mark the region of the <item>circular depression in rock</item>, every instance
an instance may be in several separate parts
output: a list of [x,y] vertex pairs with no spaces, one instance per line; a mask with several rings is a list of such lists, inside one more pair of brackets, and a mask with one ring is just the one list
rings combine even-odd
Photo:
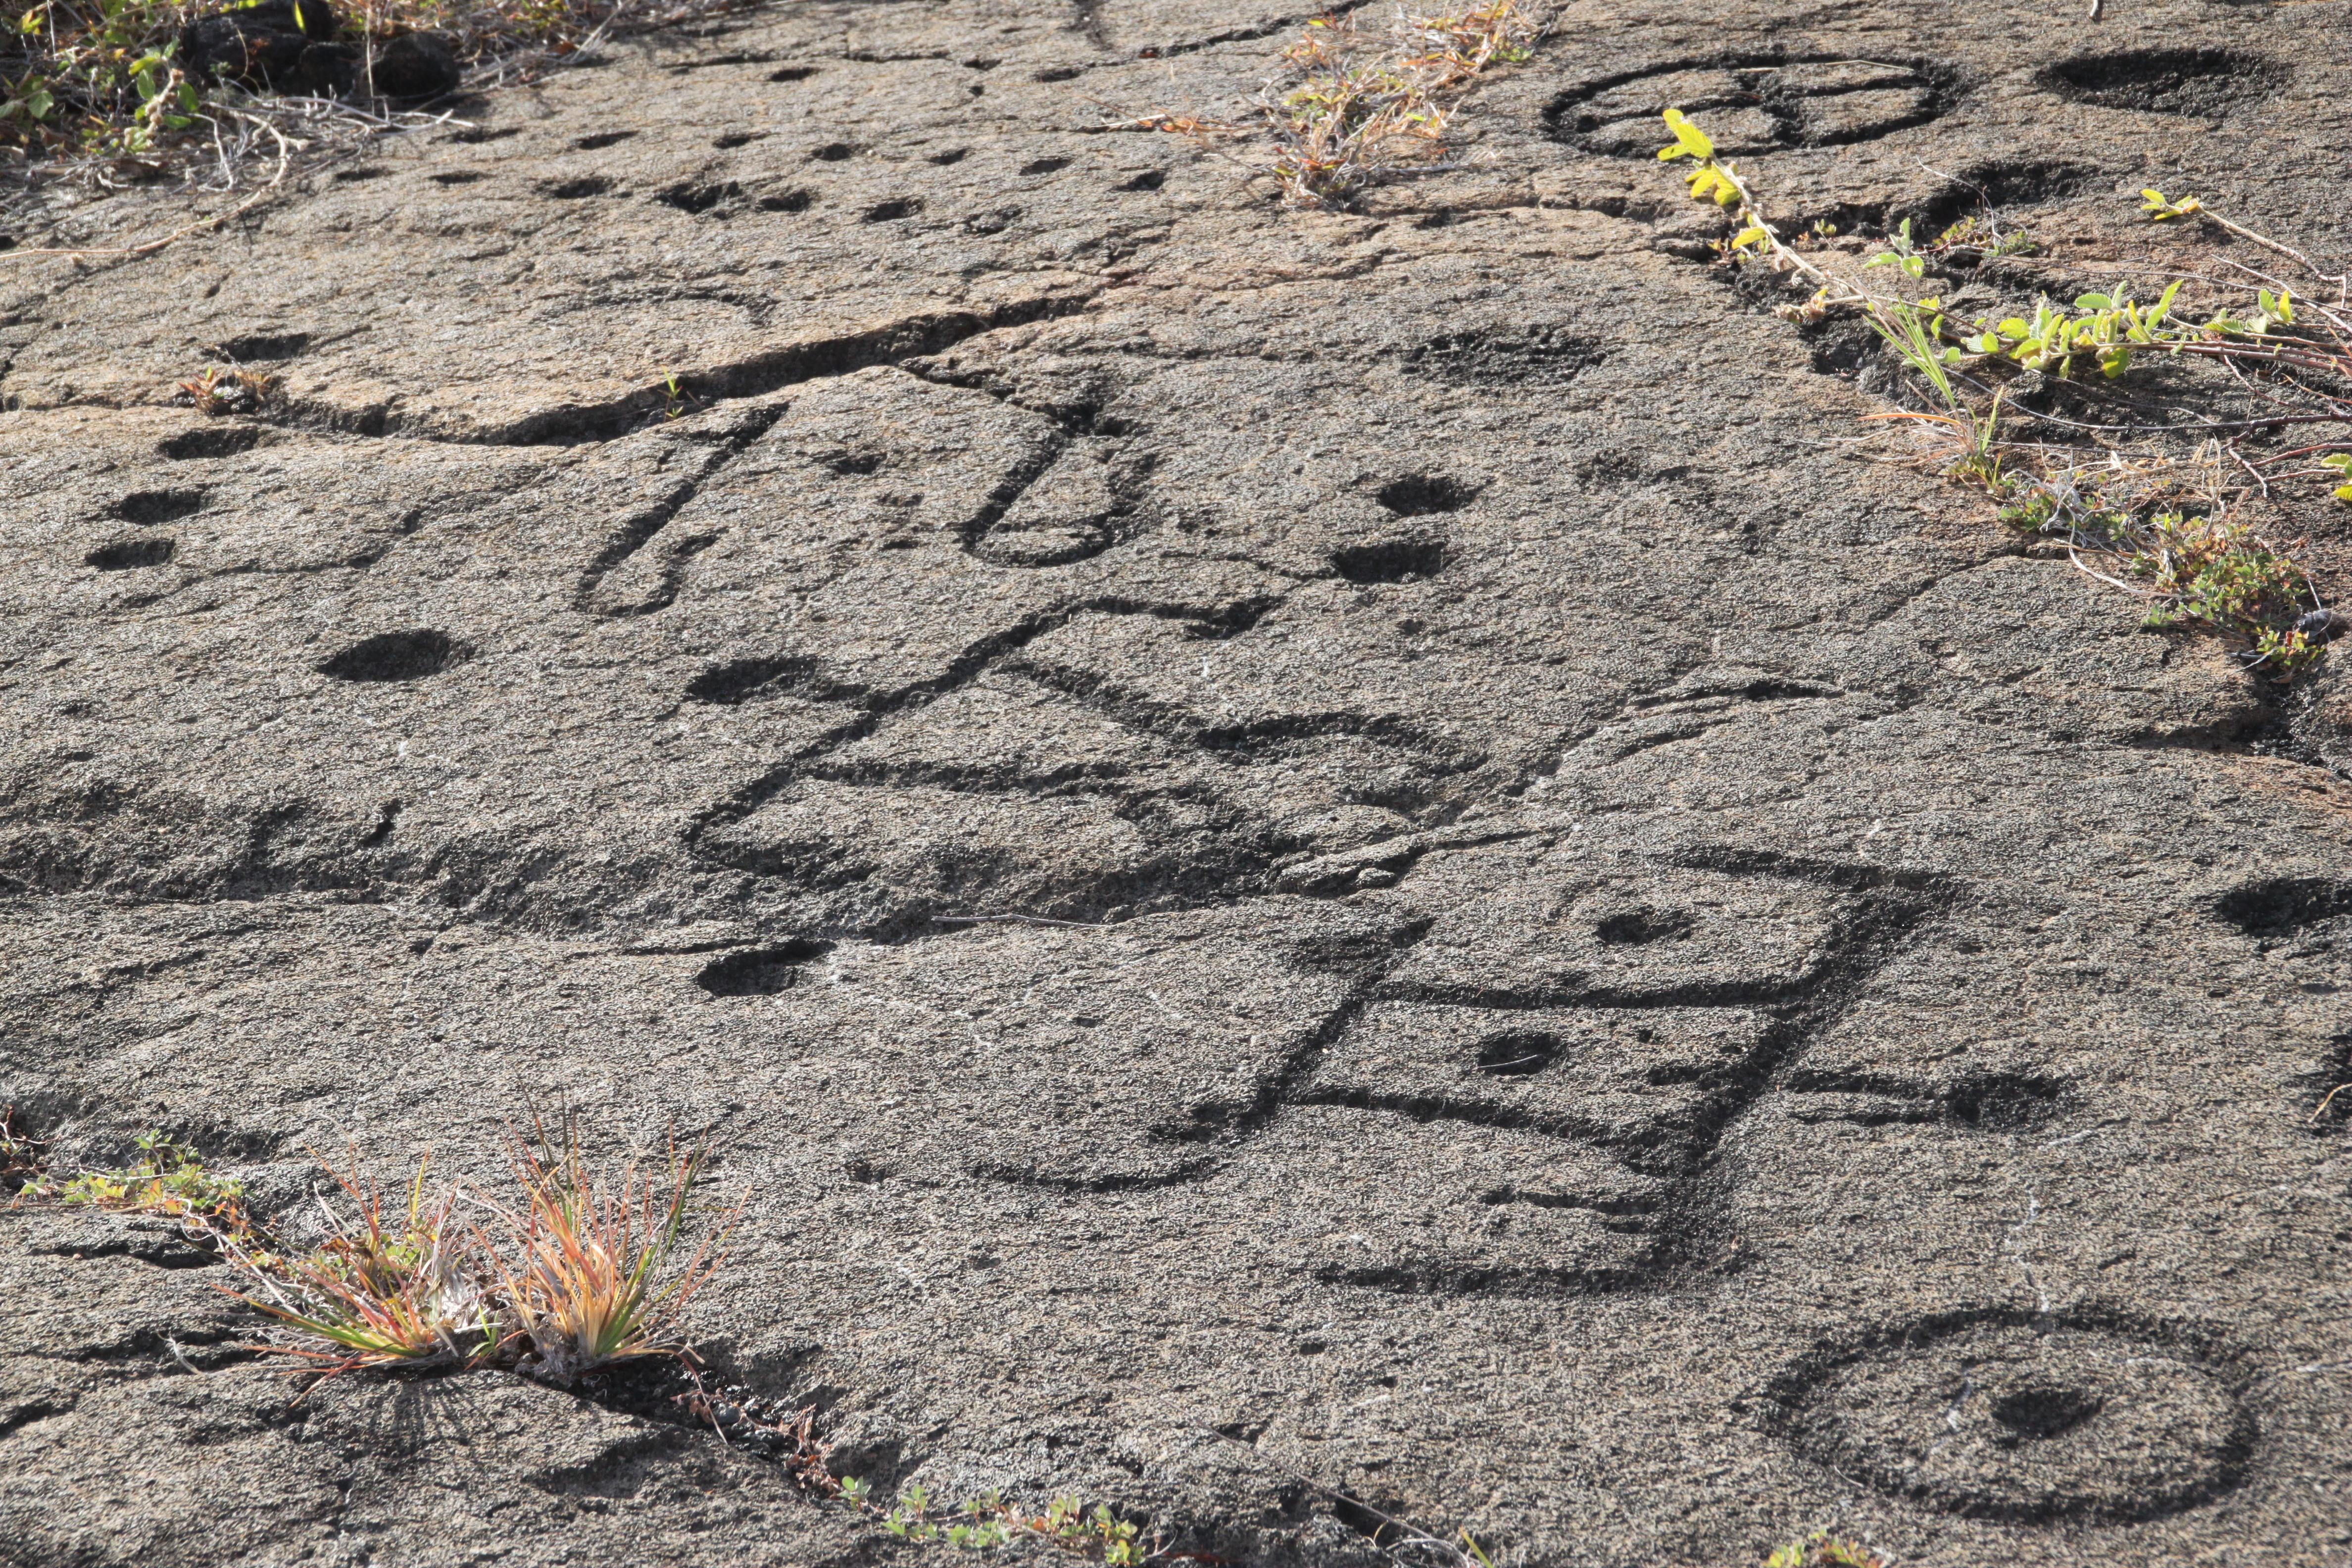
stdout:
[[2074,58],[2048,67],[2038,78],[2042,86],[2070,100],[2111,109],[2206,118],[2216,117],[2269,96],[2286,81],[2287,72],[2281,65],[2262,57],[2231,50],[2198,48],[2187,49],[2131,50]]
[[781,945],[738,951],[711,961],[696,975],[696,984],[710,995],[730,997],[774,994],[792,988],[799,980],[801,966],[832,950],[833,942],[796,938]]
[[1866,1346],[1790,1373],[1776,1390],[1789,1442],[1806,1458],[1900,1500],[1963,1517],[2030,1523],[2076,1518],[2109,1522],[2147,1520],[2199,1506],[2237,1482],[2255,1437],[2252,1419],[2224,1380],[2191,1352],[2132,1328],[1978,1317],[1912,1326]]
[[415,680],[436,675],[471,657],[474,649],[439,631],[430,629],[380,633],[337,653],[318,665],[320,672],[332,679],[356,682],[394,682]]

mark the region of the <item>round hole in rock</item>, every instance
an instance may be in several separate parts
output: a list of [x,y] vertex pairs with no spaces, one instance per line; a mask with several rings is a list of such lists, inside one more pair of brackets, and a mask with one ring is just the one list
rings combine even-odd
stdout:
[[1433,540],[1403,539],[1345,547],[1329,556],[1332,566],[1346,581],[1360,584],[1395,583],[1433,576],[1444,568],[1446,553],[1443,543]]
[[1558,1036],[1537,1031],[1515,1030],[1489,1037],[1479,1044],[1475,1063],[1478,1071],[1494,1076],[1527,1076],[1539,1072],[1555,1061],[1564,1046]]
[[1468,504],[1477,495],[1477,489],[1444,476],[1412,475],[1394,479],[1374,493],[1380,504],[1399,516],[1412,517],[1452,512]]
[[390,682],[419,679],[437,674],[472,657],[474,649],[439,631],[430,629],[380,633],[336,654],[317,666],[320,672],[332,679],[358,682]]
[[174,489],[161,490],[133,492],[123,497],[109,509],[112,516],[123,521],[139,526],[155,526],[181,520],[201,510],[206,502],[207,493],[200,489]]
[[722,705],[738,705],[756,695],[772,695],[809,681],[816,674],[816,661],[803,655],[739,659],[710,667],[698,673],[687,685],[684,694],[688,700]]
[[761,210],[769,212],[796,213],[807,210],[812,205],[814,198],[811,193],[803,190],[793,190],[760,198],[755,205]]
[[2235,888],[2215,901],[2214,911],[2249,935],[2260,937],[2284,936],[2352,913],[2352,883],[2309,878],[2286,878],[2261,881]]
[[1020,176],[1036,176],[1056,172],[1068,166],[1073,160],[1064,156],[1050,156],[1031,161],[1020,167],[1017,172]]
[[2031,1385],[1999,1395],[1989,1405],[1989,1414],[2012,1435],[2010,1441],[2037,1441],[2059,1437],[2098,1415],[2103,1402],[2086,1394],[2070,1388]]
[[260,441],[261,430],[253,426],[232,426],[193,429],[160,443],[159,450],[165,458],[179,460],[224,458],[239,455],[253,448]]
[[1690,934],[1696,923],[1689,914],[1675,910],[1659,910],[1644,908],[1614,914],[1599,921],[1594,932],[1602,942],[1616,945],[1634,945],[1681,939]]
[[175,553],[176,544],[173,539],[148,537],[117,541],[92,551],[86,558],[86,564],[102,571],[119,571],[154,567],[167,563]]
[[239,363],[282,361],[299,356],[311,342],[311,335],[306,332],[249,334],[223,341],[215,346],[219,357]]
[[832,950],[833,942],[796,938],[782,944],[731,952],[710,962],[695,976],[695,984],[713,996],[773,995],[793,987],[799,978],[799,966]]

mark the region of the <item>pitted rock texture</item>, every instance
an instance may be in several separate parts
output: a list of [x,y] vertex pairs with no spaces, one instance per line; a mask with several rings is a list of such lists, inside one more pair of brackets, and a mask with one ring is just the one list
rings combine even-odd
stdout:
[[[276,1214],[302,1214],[321,1154],[496,1179],[501,1130],[530,1105],[575,1105],[604,1156],[701,1136],[751,1207],[690,1327],[713,1367],[772,1400],[816,1405],[845,1474],[1109,1503],[1223,1561],[1374,1563],[1369,1504],[1522,1563],[1737,1564],[1822,1525],[1915,1564],[2335,1566],[2352,1559],[2352,810],[2336,676],[2286,696],[2063,563],[2016,555],[1969,492],[1856,451],[1885,378],[1860,346],[1783,324],[1701,258],[1719,223],[1649,157],[1651,116],[1688,107],[1795,222],[1949,221],[1986,195],[2044,242],[2004,286],[2063,293],[2211,253],[2210,237],[2139,226],[2133,191],[2189,191],[2320,254],[2340,254],[2347,68],[2241,7],[1998,5],[1963,18],[1868,9],[1569,7],[1535,56],[1467,98],[1456,167],[1331,215],[1282,210],[1248,143],[1139,131],[1141,114],[1241,115],[1298,16],[1197,0],[784,5],[635,44],[331,168],[238,223],[137,260],[0,264],[0,1094],[92,1161],[154,1124],[184,1131]],[[777,1465],[639,1404],[496,1375],[333,1382],[298,1403],[209,1258],[165,1223],[0,1210],[0,1563],[836,1563],[919,1554],[798,1496]],[[259,411],[213,418],[172,402],[175,383],[226,359],[281,378]],[[2274,524],[2346,586],[2342,525],[2282,503]],[[122,196],[82,223],[134,236],[173,219],[163,198]]]

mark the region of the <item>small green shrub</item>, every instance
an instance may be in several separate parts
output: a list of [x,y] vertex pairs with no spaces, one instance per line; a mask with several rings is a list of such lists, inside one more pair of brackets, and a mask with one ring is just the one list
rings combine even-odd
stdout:
[[1856,1542],[1834,1537],[1827,1530],[1816,1530],[1808,1537],[1778,1549],[1765,1559],[1764,1568],[1887,1568],[1885,1560]]
[[137,1136],[138,1159],[118,1169],[86,1171],[60,1182],[43,1176],[23,1188],[23,1197],[53,1200],[62,1205],[130,1213],[147,1213],[195,1221],[236,1215],[244,1189],[236,1179],[217,1177],[207,1171],[195,1151],[156,1130]]
[[1005,1501],[996,1489],[947,1509],[938,1509],[927,1489],[917,1484],[904,1488],[887,1508],[882,1505],[867,1484],[852,1477],[835,1481],[832,1493],[877,1521],[885,1531],[900,1539],[983,1552],[1020,1542],[1035,1542],[1087,1561],[1127,1568],[1163,1561],[1164,1550],[1158,1542],[1143,1542],[1137,1524],[1120,1520],[1104,1504],[1088,1510],[1075,1496],[1053,1499],[1042,1514],[1029,1512]]
[[[2032,247],[2025,236],[2000,233],[1991,217],[1952,224],[1924,247],[1905,220],[1852,276],[1797,250],[1765,216],[1748,181],[1689,118],[1669,108],[1662,118],[1674,140],[1657,157],[1694,165],[1685,177],[1693,197],[1732,211],[1734,231],[1717,248],[1727,265],[1762,265],[1815,285],[1807,302],[1776,309],[1787,320],[1816,322],[1836,310],[1856,310],[1934,397],[1935,410],[1873,416],[1943,426],[1959,439],[1944,469],[1994,498],[2002,522],[2039,542],[2058,546],[2091,575],[2153,602],[2146,621],[2152,627],[2203,626],[2244,643],[2254,663],[2288,680],[2320,658],[2339,619],[2321,611],[2310,576],[2291,554],[2226,519],[2225,453],[2265,489],[2279,480],[2326,479],[2336,499],[2352,502],[2352,453],[2329,451],[2327,443],[2249,454],[2233,443],[2254,429],[2352,423],[2352,322],[2339,310],[2303,310],[2292,289],[2274,279],[2198,321],[2176,312],[2189,279],[2175,279],[2151,304],[2140,304],[2126,283],[2077,296],[2069,307],[2042,297],[2028,310],[1956,323],[1937,297],[1907,300],[1872,289],[1863,276],[1882,268],[1919,281],[1933,261],[1985,260]],[[2260,385],[2276,413],[2225,426],[2184,465],[2167,447],[2179,438],[2170,424],[2101,424],[2087,463],[2045,443],[2012,441],[2004,428],[2007,378],[2030,374],[2062,382],[2095,368],[2103,381],[2120,381],[2146,353],[2218,360]],[[2297,250],[2214,216],[2194,198],[2174,201],[2148,189],[2142,206],[2156,222],[2194,217],[2293,258],[2321,278],[2341,284]],[[2200,476],[2200,506],[2162,505],[2180,489],[2170,476],[2186,467]]]

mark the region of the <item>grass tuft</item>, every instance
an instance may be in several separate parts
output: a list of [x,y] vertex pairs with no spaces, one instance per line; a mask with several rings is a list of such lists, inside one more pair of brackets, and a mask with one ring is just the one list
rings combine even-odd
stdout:
[[342,1195],[341,1206],[321,1200],[327,1238],[310,1247],[294,1247],[245,1211],[240,1183],[208,1173],[192,1150],[155,1131],[139,1137],[140,1159],[121,1170],[88,1171],[60,1182],[42,1173],[42,1146],[21,1129],[12,1110],[0,1115],[0,1168],[24,1184],[20,1198],[178,1218],[192,1239],[218,1252],[244,1279],[244,1289],[227,1291],[275,1322],[278,1337],[259,1347],[299,1359],[332,1374],[369,1368],[504,1367],[559,1384],[634,1358],[686,1354],[670,1334],[691,1297],[719,1271],[738,1205],[679,1261],[707,1153],[671,1150],[664,1176],[643,1176],[634,1164],[601,1181],[583,1153],[575,1122],[567,1115],[552,1136],[539,1118],[512,1142],[513,1197],[503,1204],[466,1186],[428,1187],[428,1160],[421,1160],[399,1205],[362,1177],[355,1153],[347,1173],[324,1164]]
[[[1280,55],[1281,67],[1260,94],[1259,118],[1276,145],[1267,168],[1292,205],[1342,208],[1374,184],[1451,169],[1443,137],[1461,94],[1493,66],[1528,60],[1547,24],[1513,0],[1487,0],[1486,4],[1458,13],[1414,14],[1400,8],[1390,28],[1371,31],[1360,26],[1357,13],[1320,16]],[[1126,121],[1136,128],[1192,136],[1252,134],[1249,124],[1161,113]]]
[[252,1279],[258,1293],[239,1298],[295,1331],[296,1342],[272,1347],[341,1372],[372,1366],[479,1365],[493,1359],[503,1338],[472,1234],[456,1223],[457,1194],[445,1192],[428,1202],[425,1188],[427,1161],[420,1161],[403,1214],[388,1221],[382,1194],[354,1171],[336,1178],[355,1213],[349,1217],[328,1210],[331,1237],[308,1255],[289,1258],[268,1250],[268,1238],[247,1226],[222,1230],[216,1240],[225,1256]]
[[691,1297],[719,1265],[713,1246],[723,1246],[724,1231],[704,1240],[682,1268],[671,1269],[704,1155],[698,1151],[682,1156],[673,1148],[666,1185],[629,1169],[614,1184],[599,1188],[582,1156],[574,1127],[567,1121],[558,1142],[535,1122],[533,1141],[517,1148],[515,1172],[525,1198],[522,1215],[508,1218],[509,1247],[491,1248],[499,1264],[499,1298],[514,1322],[512,1344],[527,1348],[522,1369],[550,1381],[568,1383],[593,1370],[626,1360],[675,1352],[683,1348],[662,1339]]

